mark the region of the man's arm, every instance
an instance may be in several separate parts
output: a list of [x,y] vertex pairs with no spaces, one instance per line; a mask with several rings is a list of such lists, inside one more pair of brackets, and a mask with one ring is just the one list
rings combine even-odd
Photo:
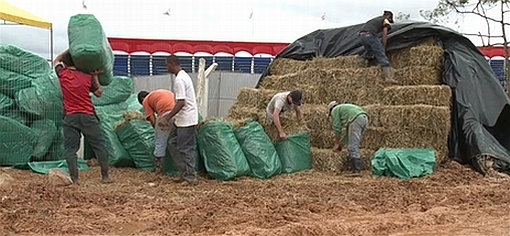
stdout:
[[102,96],[103,90],[101,85],[99,84],[98,77],[97,75],[92,75],[92,81],[91,92],[98,98]]
[[176,103],[174,107],[174,109],[172,109],[170,113],[163,117],[165,120],[169,122],[175,115],[179,113],[184,106],[186,97],[185,90],[185,86],[183,80],[176,77],[174,81],[174,91]]
[[54,65],[58,65],[62,60],[63,56],[64,55],[69,53],[69,49],[66,49],[66,50],[58,55],[57,56],[54,60]]
[[294,106],[294,107],[296,114],[296,115],[298,122],[301,122],[302,120],[302,113],[299,107],[298,106]]
[[156,119],[154,115],[150,115],[150,116],[146,118],[151,124],[154,129],[156,124]]
[[280,112],[281,110],[277,108],[276,107],[272,115],[273,121],[279,133],[280,135],[280,133],[284,133],[284,131],[281,125],[280,118]]
[[383,49],[386,50],[388,35],[388,27],[384,27],[382,33],[382,39]]

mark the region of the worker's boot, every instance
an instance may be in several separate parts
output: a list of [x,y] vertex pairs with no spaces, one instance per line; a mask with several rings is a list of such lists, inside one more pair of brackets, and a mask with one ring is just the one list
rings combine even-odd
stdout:
[[389,84],[393,84],[395,85],[399,83],[391,77],[393,77],[392,74],[391,67],[384,67],[382,68],[384,79],[385,77],[385,82]]
[[350,163],[352,174],[349,176],[358,177],[356,176],[361,176],[361,172],[363,169],[363,164],[361,158],[350,158]]
[[162,162],[163,158],[161,157],[156,157],[155,160],[155,175],[161,175],[163,172],[163,160]]

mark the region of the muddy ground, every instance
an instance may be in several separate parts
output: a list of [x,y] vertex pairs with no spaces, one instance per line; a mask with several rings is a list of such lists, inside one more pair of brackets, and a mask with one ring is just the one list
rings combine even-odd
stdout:
[[283,235],[508,235],[510,231],[510,182],[485,178],[468,168],[449,162],[436,173],[426,178],[403,181],[387,178],[374,179],[367,172],[362,179],[311,172],[276,177],[266,181],[244,178],[224,183],[202,178],[199,186],[191,187],[173,183],[170,178],[155,178],[153,174],[130,169],[113,169],[112,173],[116,180],[115,184],[105,185],[99,184],[99,170],[95,168],[81,174],[81,186],[55,187],[48,184],[48,177],[26,171],[3,170],[16,179],[12,191],[0,192],[1,234],[8,235]]

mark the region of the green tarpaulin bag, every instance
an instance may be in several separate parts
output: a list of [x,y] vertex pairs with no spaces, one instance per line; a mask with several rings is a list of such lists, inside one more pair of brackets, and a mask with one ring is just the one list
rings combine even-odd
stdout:
[[[126,150],[120,141],[115,131],[116,126],[123,120],[123,115],[126,111],[127,107],[127,103],[121,103],[117,104],[114,104],[96,107],[96,113],[99,118],[99,121],[101,125],[109,157],[109,165],[116,167],[136,167],[130,155]],[[93,153],[91,149],[90,152]]]
[[129,77],[116,76],[112,79],[111,83],[107,86],[103,86],[103,95],[99,98],[92,96],[92,101],[95,106],[100,106],[120,103],[126,101],[130,97],[133,92],[134,88],[133,80]]
[[137,94],[133,94],[126,100],[127,106],[127,111],[129,112],[134,111],[138,111],[145,115],[145,112],[142,105],[139,103],[138,99]]
[[43,161],[44,157],[49,150],[58,131],[54,121],[50,120],[38,120],[31,123],[30,127],[36,136],[37,141],[32,156],[32,161]]
[[5,75],[6,71],[12,72],[15,74],[32,78],[38,78],[43,76],[51,69],[50,65],[46,59],[31,52],[22,49],[14,45],[6,44],[0,44],[0,76]]
[[132,120],[116,129],[117,136],[125,149],[131,157],[137,169],[149,171],[155,171],[154,161],[154,157],[153,153],[155,148],[154,138],[155,140],[155,133],[154,129],[149,122],[144,121],[140,120]]
[[372,170],[372,174],[376,176],[381,176],[396,177],[400,179],[407,180],[413,178],[419,178],[432,174],[436,164],[435,149],[392,149],[380,148],[374,155],[371,160]]
[[280,174],[281,170],[281,164],[276,150],[273,144],[261,125],[257,122],[253,121],[249,121],[246,125],[234,130],[234,133],[243,151],[250,166],[250,176],[261,179],[267,179],[275,175]]
[[14,100],[6,95],[0,93],[0,112],[12,110],[12,108],[14,105]]
[[[168,176],[178,176],[179,174],[179,170],[174,160],[170,154],[167,149],[164,161],[163,168],[164,174]],[[204,162],[199,153],[198,145],[197,144],[196,150],[195,169],[198,174],[203,173],[205,170]]]
[[49,119],[60,122],[62,121],[63,113],[63,102],[60,87],[58,84],[58,78],[54,72],[50,72],[46,76],[33,80],[34,86],[20,90],[16,95],[16,102],[21,111],[28,114],[35,119]]
[[198,145],[200,154],[204,160],[205,167],[210,176],[218,180],[230,180],[236,177],[248,175],[250,172],[250,168],[245,156],[235,136],[231,125],[227,123],[219,121],[208,121],[198,130]]
[[303,133],[288,135],[287,140],[283,141],[278,141],[275,143],[275,147],[279,156],[282,168],[282,173],[293,173],[301,171],[308,170],[312,169],[312,156],[310,140],[310,132],[301,132]]
[[[51,169],[61,169],[67,172],[69,172],[67,162],[64,160],[59,160],[55,161],[32,162],[31,162],[23,164],[19,164],[12,167],[16,169],[29,170],[33,171],[35,173],[41,174],[45,174],[47,175]],[[86,171],[90,170],[85,160],[78,158],[78,169],[81,171]]]
[[56,124],[57,131],[56,134],[48,151],[44,158],[44,161],[53,161],[64,160],[65,158],[64,151],[65,153],[64,144],[64,135],[62,125],[58,124]]
[[29,162],[34,150],[35,145],[37,140],[34,132],[28,127],[10,118],[0,116],[0,165],[12,165],[20,163],[24,163]]
[[104,86],[109,85],[113,77],[113,73],[114,55],[105,33],[100,23],[94,15],[90,14],[79,14],[71,17],[68,24],[69,51],[77,68],[86,73],[103,68],[105,72],[99,76],[99,83]]

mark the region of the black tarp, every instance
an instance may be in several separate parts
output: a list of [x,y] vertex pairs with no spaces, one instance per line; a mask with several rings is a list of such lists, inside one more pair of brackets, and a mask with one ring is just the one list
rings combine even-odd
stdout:
[[[426,22],[407,21],[393,24],[389,35],[387,51],[399,49],[415,45],[429,37],[434,36],[438,39],[445,51],[443,62],[443,82],[451,87],[453,96],[452,107],[452,128],[449,139],[449,157],[463,164],[471,164],[478,171],[484,171],[475,157],[487,155],[497,158],[494,162],[494,167],[500,171],[510,173],[510,101],[484,56],[467,38],[448,28]],[[276,58],[289,58],[299,60],[306,60],[319,56],[328,58],[342,56],[361,54],[364,50],[357,35],[362,24],[352,26],[315,31],[298,39],[283,50]],[[261,76],[257,85],[257,89],[265,76],[269,75],[269,66]]]

